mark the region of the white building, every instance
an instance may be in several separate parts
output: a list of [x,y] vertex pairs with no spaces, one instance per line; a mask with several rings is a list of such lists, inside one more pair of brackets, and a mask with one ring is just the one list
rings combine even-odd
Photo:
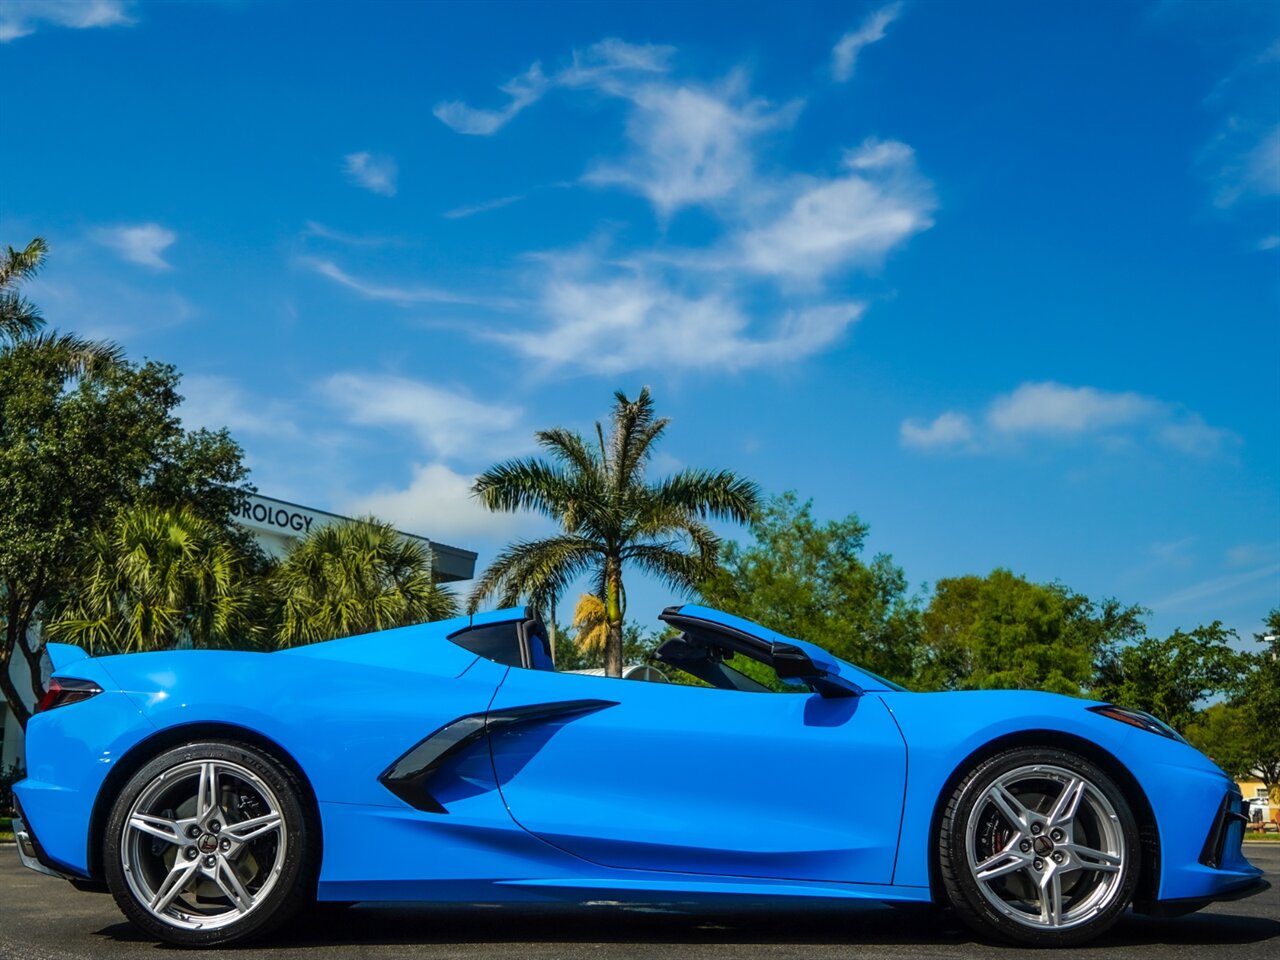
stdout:
[[[245,503],[236,521],[253,532],[259,545],[274,558],[282,556],[290,545],[313,530],[347,518],[323,511],[260,495],[252,495]],[[474,574],[476,552],[436,542],[415,534],[403,533],[405,537],[422,543],[431,550],[434,571],[437,582],[453,582],[471,579]],[[10,719],[8,708],[0,697],[0,730],[3,734],[3,749],[0,755],[0,768],[6,768],[22,757],[22,731],[17,722]],[[10,670],[18,691],[29,691],[30,685],[26,664],[21,654],[15,651]]]

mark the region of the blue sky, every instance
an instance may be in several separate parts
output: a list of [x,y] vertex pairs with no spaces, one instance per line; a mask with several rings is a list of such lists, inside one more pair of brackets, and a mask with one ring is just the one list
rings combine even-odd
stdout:
[[[466,497],[471,476],[495,460],[530,451],[532,430],[561,423],[587,429],[614,392],[649,385],[674,424],[654,469],[726,465],[755,476],[767,491],[799,490],[825,518],[857,511],[872,527],[870,551],[891,551],[915,585],[997,566],[1150,607],[1156,631],[1220,619],[1247,634],[1280,599],[1280,334],[1280,7],[1270,3],[510,4],[141,3],[11,0],[0,9],[0,78],[9,91],[0,168],[0,243],[46,235],[54,256],[31,293],[55,325],[120,341],[133,356],[168,360],[184,371],[188,422],[232,428],[264,493],[338,511],[374,510],[412,531],[491,554],[508,537],[538,533],[537,522],[482,513]],[[635,586],[632,614],[669,602],[655,587]]]

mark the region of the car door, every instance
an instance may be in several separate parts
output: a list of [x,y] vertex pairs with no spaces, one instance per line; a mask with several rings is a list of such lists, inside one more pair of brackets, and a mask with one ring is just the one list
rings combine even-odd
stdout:
[[905,744],[883,701],[875,694],[829,699],[815,694],[755,693],[511,668],[496,694],[489,715],[542,705],[579,703],[575,711],[546,722],[495,728],[490,742],[500,790],[514,819],[529,832],[585,860],[608,867],[749,877],[887,884],[891,881],[905,786]]

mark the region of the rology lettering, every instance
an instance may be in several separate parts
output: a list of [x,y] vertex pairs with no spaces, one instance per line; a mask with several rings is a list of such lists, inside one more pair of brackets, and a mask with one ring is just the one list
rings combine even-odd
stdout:
[[309,532],[314,518],[301,513],[260,503],[245,503],[240,510],[240,517],[297,532]]

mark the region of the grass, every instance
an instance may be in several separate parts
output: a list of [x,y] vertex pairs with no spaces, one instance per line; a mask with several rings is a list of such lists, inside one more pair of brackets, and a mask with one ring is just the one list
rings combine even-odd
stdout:
[[14,836],[12,832],[12,823],[10,818],[0,818],[0,842],[10,842],[14,840]]
[[1280,843],[1280,833],[1264,833],[1250,832],[1245,835],[1245,842],[1263,842]]

